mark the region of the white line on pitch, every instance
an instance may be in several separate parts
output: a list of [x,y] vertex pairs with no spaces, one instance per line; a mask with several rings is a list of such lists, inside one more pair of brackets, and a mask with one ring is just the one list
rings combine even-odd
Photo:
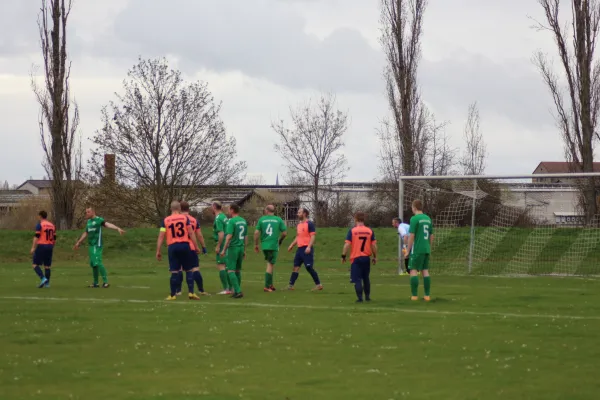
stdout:
[[177,301],[171,302],[167,302],[163,300],[117,299],[85,298],[70,298],[10,296],[3,296],[0,300],[49,301],[71,301],[105,303],[154,303],[204,306],[205,305],[231,306],[246,307],[269,308],[301,309],[318,310],[353,311],[383,311],[416,314],[453,315],[488,316],[508,318],[533,318],[552,319],[575,320],[600,320],[600,316],[584,316],[562,315],[538,314],[523,314],[494,312],[460,311],[450,311],[426,309],[416,309],[385,307],[353,306],[355,307],[303,305],[299,304],[273,304],[253,302],[247,302],[243,300],[233,300],[229,302],[210,301],[198,302]]

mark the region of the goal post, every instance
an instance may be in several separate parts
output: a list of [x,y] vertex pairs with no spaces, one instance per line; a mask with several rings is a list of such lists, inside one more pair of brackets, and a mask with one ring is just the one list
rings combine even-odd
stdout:
[[[600,173],[589,173],[506,175],[436,176],[401,176],[398,183],[399,201],[399,217],[407,218],[412,215],[411,204],[415,198],[423,201],[425,213],[432,217],[434,228],[434,240],[431,258],[431,268],[435,273],[452,274],[496,275],[559,275],[563,276],[600,275]],[[403,267],[400,241],[399,243],[399,273]],[[590,199],[595,201],[590,207]]]

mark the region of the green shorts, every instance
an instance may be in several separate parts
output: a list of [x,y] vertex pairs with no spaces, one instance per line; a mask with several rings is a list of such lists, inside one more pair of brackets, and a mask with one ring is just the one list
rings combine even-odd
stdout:
[[[216,261],[217,265],[225,265],[226,263],[226,255],[225,257],[221,257],[220,252],[216,255]],[[224,239],[218,251],[222,251],[222,248],[223,250],[225,240]]]
[[102,266],[103,262],[102,257],[103,249],[102,247],[94,246],[89,246],[89,251],[90,265],[91,267],[95,267]]
[[244,256],[244,247],[235,247],[233,248],[228,248],[225,257],[225,261],[226,269],[229,271],[241,270]]
[[409,267],[408,265],[409,270],[413,270],[414,269],[418,271],[427,270],[429,269],[429,262],[430,254],[413,254],[410,256],[409,263]]
[[278,250],[263,250],[263,254],[265,258],[265,259],[269,264],[274,265],[276,264],[278,256]]

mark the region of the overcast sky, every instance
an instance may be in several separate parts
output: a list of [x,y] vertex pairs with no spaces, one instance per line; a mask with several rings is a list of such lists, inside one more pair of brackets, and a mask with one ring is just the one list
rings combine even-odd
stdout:
[[[379,0],[108,0],[75,0],[70,23],[70,56],[72,60],[72,92],[79,104],[84,147],[90,149],[89,137],[100,127],[100,109],[120,91],[127,71],[139,57],[165,56],[190,79],[207,81],[216,98],[223,102],[223,118],[229,133],[237,138],[239,158],[248,162],[248,173],[262,175],[267,183],[274,183],[276,174],[285,172],[282,161],[272,150],[276,137],[270,128],[272,119],[288,117],[288,108],[322,91],[335,91],[341,109],[349,112],[351,120],[344,151],[351,164],[346,180],[367,181],[378,178],[378,143],[374,132],[388,111],[383,89],[382,73],[384,62],[379,43]],[[489,154],[486,172],[497,174],[531,173],[539,161],[563,160],[563,150],[551,112],[552,103],[530,58],[538,48],[555,55],[549,34],[535,31],[528,16],[542,17],[536,0],[430,0],[425,19],[422,60],[419,75],[424,99],[439,121],[448,121],[446,130],[454,147],[462,146],[462,133],[469,103],[478,101],[481,112],[481,124]],[[30,87],[31,66],[41,63],[36,22],[40,0],[1,0],[0,33],[0,179],[14,184],[44,175],[37,120],[39,112]]]

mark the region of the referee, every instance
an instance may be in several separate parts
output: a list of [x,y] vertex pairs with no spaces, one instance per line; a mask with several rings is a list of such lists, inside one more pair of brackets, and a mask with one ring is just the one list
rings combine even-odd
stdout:
[[401,240],[405,266],[406,273],[409,274],[408,264],[409,266],[409,258],[407,253],[406,255],[404,250],[407,248],[408,237],[410,226],[402,221],[401,217],[395,217],[392,222],[393,227],[397,229],[398,234]]

